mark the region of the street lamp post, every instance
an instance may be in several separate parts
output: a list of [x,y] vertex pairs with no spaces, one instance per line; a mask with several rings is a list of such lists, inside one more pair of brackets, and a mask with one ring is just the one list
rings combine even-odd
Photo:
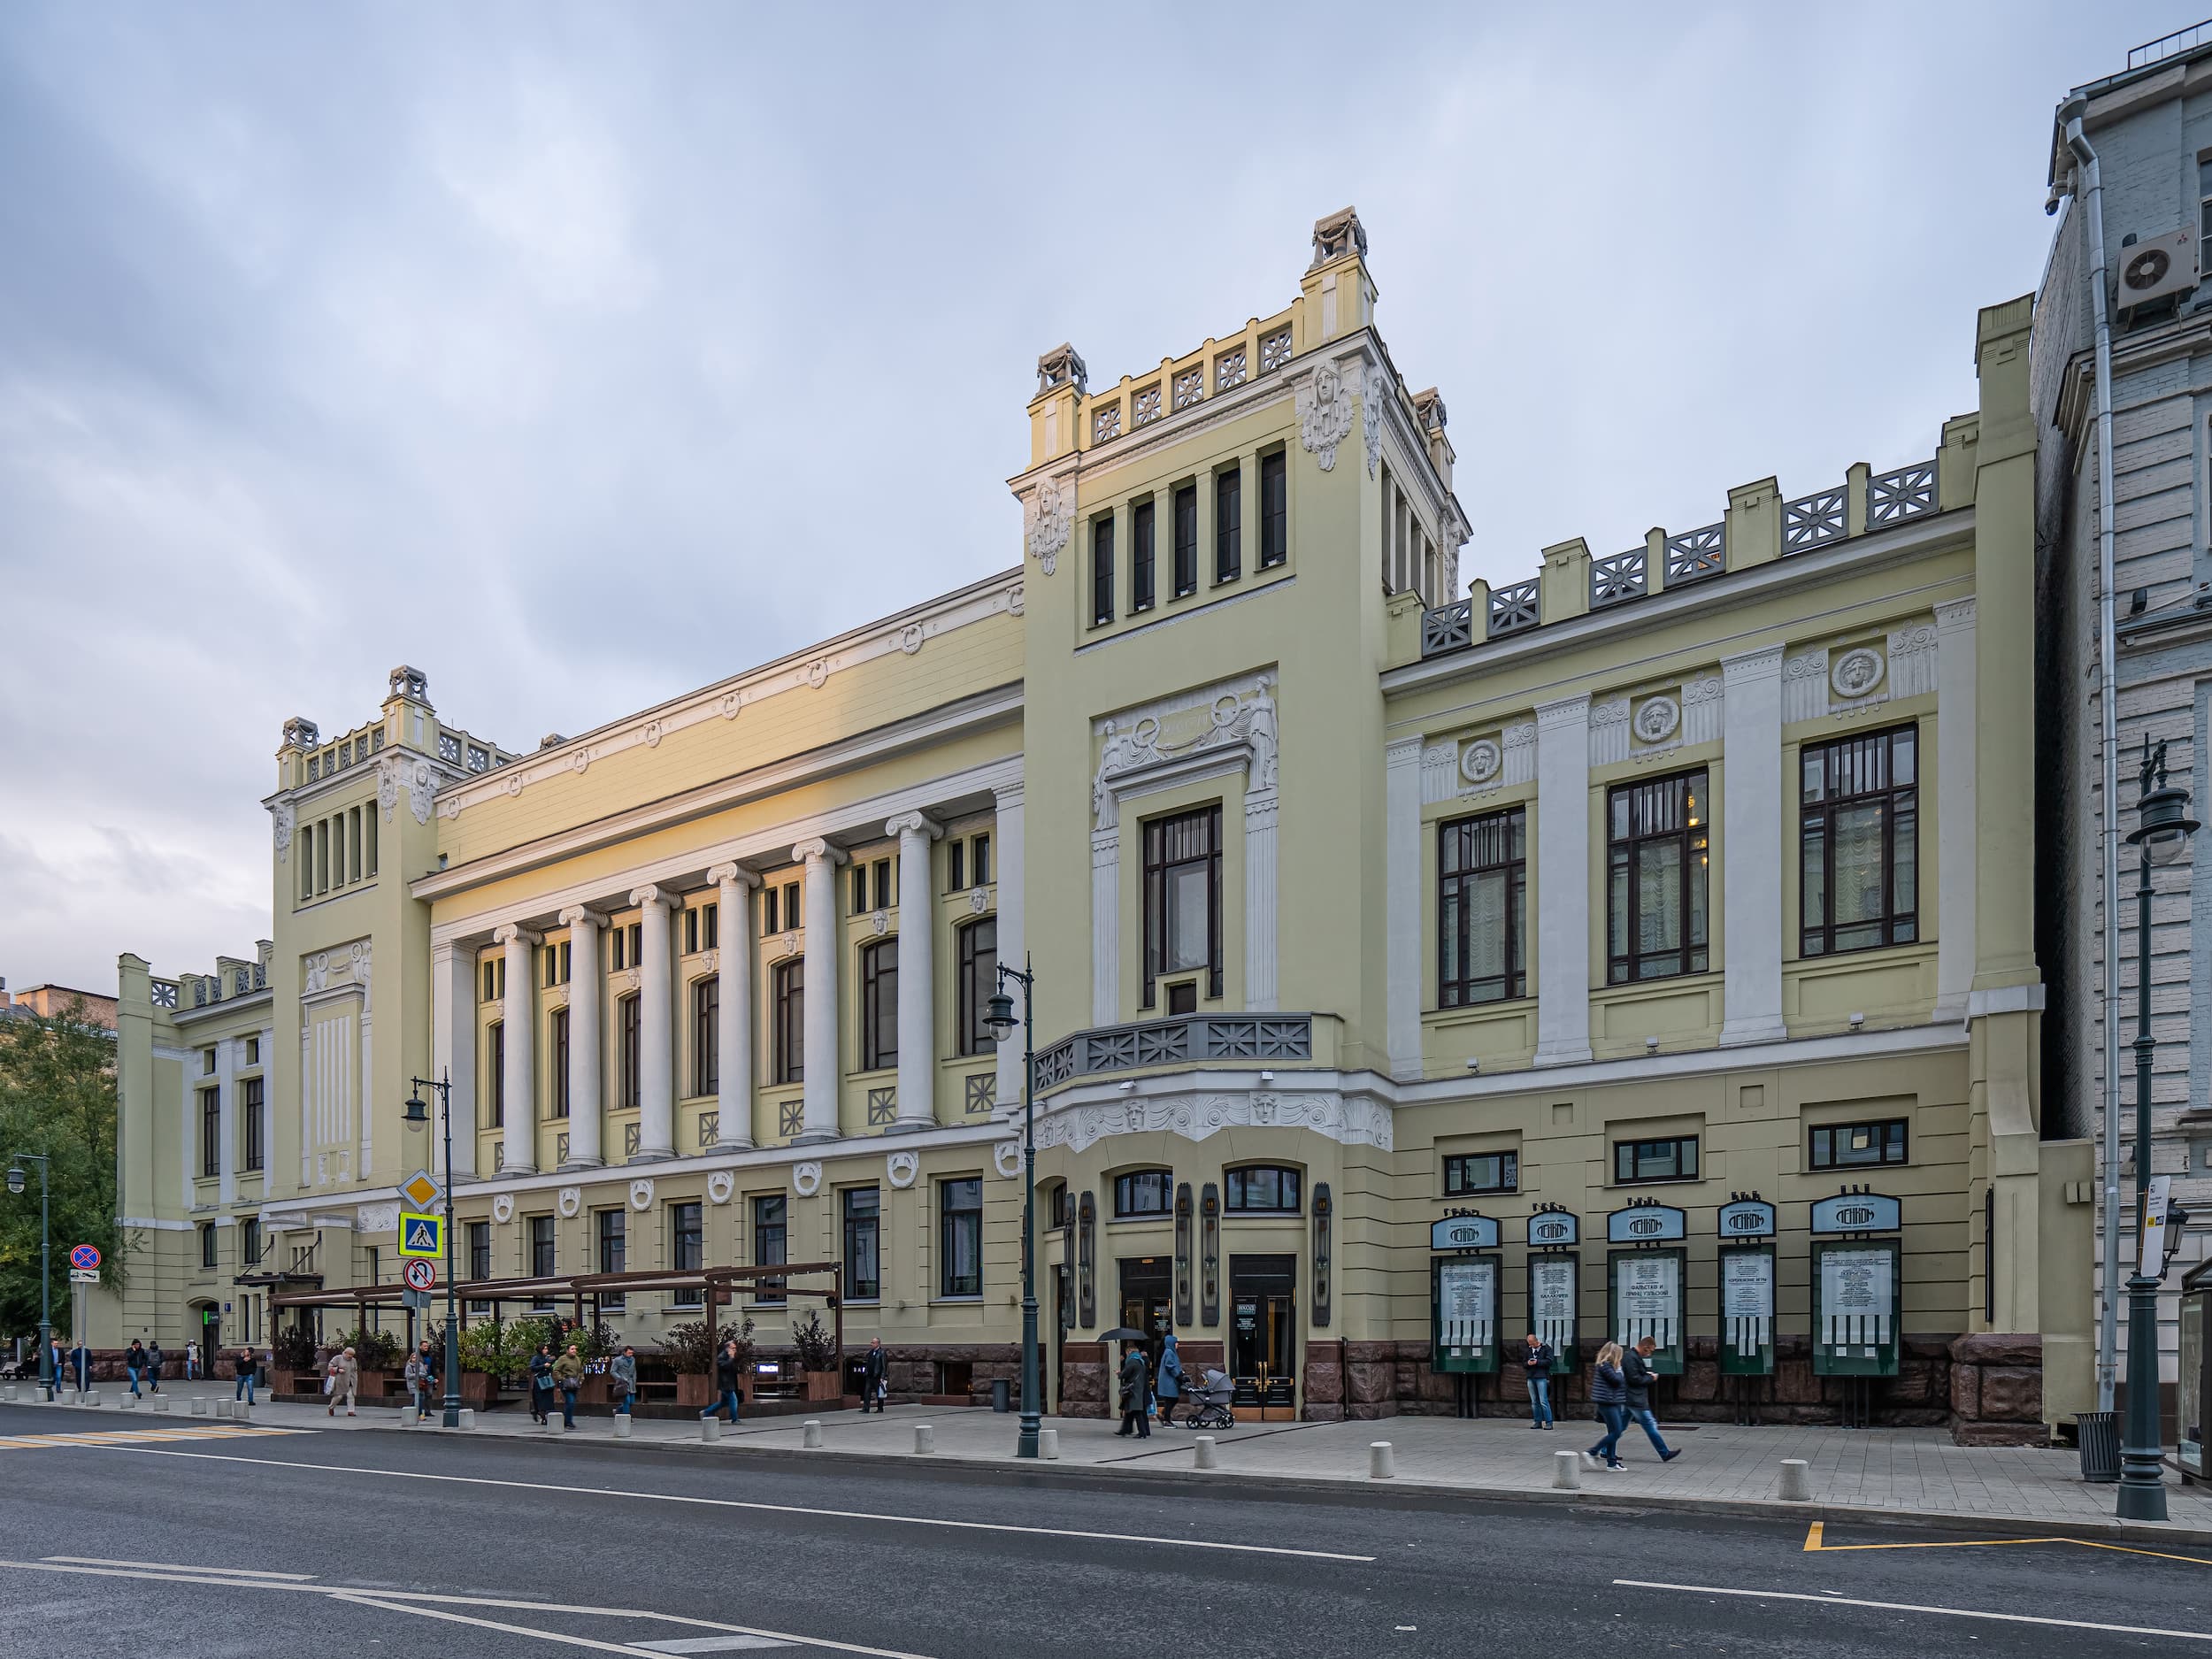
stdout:
[[36,1162],[41,1167],[41,1254],[42,1282],[40,1335],[40,1364],[42,1381],[50,1401],[54,1397],[59,1379],[53,1373],[51,1360],[50,1193],[49,1161],[46,1156],[19,1153],[13,1156],[6,1173],[6,1186],[11,1194],[20,1194],[27,1184],[26,1162]]
[[443,1341],[446,1386],[442,1422],[444,1428],[460,1427],[459,1361],[457,1341],[457,1298],[454,1268],[454,1216],[452,1137],[450,1115],[450,1077],[439,1080],[411,1079],[411,1095],[407,1102],[403,1120],[414,1126],[427,1123],[427,1110],[420,1093],[426,1088],[438,1092],[445,1155],[444,1205],[444,1247],[448,1312]]
[[2168,1512],[2162,1472],[2164,1447],[2159,1421],[2157,1301],[2166,1263],[2143,1260],[2143,1241],[2148,1237],[2152,1144],[2151,1072],[2154,1047],[2150,1020],[2152,868],[2170,864],[2180,856],[2198,825],[2188,817],[2189,794],[2167,781],[2165,742],[2153,746],[2146,736],[2141,769],[2138,827],[2126,837],[2139,849],[2137,900],[2138,988],[2135,1056],[2136,1110],[2134,1156],[2138,1260],[2129,1283],[2127,1400],[2116,1510],[2119,1518],[2164,1521]]
[[1033,1459],[1039,1457],[1041,1408],[1038,1319],[1034,1256],[1034,974],[1027,956],[1020,972],[1001,964],[996,967],[998,988],[989,1000],[986,1020],[1000,1042],[1006,1040],[1016,1023],[1011,999],[1005,988],[1009,980],[1020,984],[1024,991],[1023,1025],[1025,1033],[1024,1088],[1025,1128],[1022,1248],[1022,1378],[1017,1458]]

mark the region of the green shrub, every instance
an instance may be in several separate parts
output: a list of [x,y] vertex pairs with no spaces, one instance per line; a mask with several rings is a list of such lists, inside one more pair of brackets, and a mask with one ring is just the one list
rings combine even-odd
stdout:
[[834,1370],[837,1363],[837,1347],[832,1332],[823,1325],[818,1312],[810,1312],[804,1324],[794,1324],[791,1335],[802,1368],[806,1372],[823,1372]]
[[710,1375],[714,1370],[715,1357],[725,1341],[737,1341],[741,1363],[749,1363],[754,1351],[754,1321],[748,1317],[740,1324],[725,1324],[716,1332],[702,1320],[670,1326],[664,1334],[663,1355],[678,1375]]

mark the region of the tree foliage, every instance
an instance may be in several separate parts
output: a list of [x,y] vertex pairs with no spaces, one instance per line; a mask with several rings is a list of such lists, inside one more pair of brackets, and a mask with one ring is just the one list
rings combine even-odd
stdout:
[[[65,1329],[68,1315],[68,1249],[76,1244],[91,1243],[102,1251],[104,1280],[122,1282],[130,1243],[117,1225],[117,1100],[114,1034],[90,1019],[81,999],[56,1015],[0,1019],[0,1167],[19,1154],[44,1155],[50,1185],[50,1288],[56,1326]],[[40,1315],[41,1220],[39,1165],[25,1163],[25,1190],[19,1195],[0,1189],[0,1334],[35,1332]]]

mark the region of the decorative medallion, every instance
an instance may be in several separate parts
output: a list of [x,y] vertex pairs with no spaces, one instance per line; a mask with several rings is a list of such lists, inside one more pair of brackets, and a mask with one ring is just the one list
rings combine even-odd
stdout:
[[657,748],[664,733],[664,723],[657,718],[645,724],[642,733],[642,739],[648,748]]
[[816,1161],[796,1163],[792,1171],[792,1180],[795,1190],[803,1197],[810,1197],[819,1189],[822,1178],[822,1164]]
[[741,706],[741,695],[734,690],[725,695],[721,700],[720,711],[725,719],[736,719]]
[[634,1210],[644,1211],[651,1206],[656,1185],[649,1178],[640,1178],[630,1182],[628,1195],[631,1206]]
[[717,1171],[709,1175],[706,1185],[707,1196],[713,1204],[721,1205],[728,1202],[733,1191],[733,1176],[727,1171]]
[[977,887],[971,892],[969,900],[972,914],[981,915],[987,908],[987,900],[986,891],[981,887]]
[[510,775],[505,787],[506,793],[511,797],[518,797],[522,791],[525,783],[519,773]]
[[919,623],[908,625],[899,636],[899,648],[905,654],[910,656],[918,652],[924,641],[924,630]]
[[888,926],[887,910],[878,910],[871,919],[871,926],[875,935],[880,937],[887,933]]
[[496,1222],[503,1224],[511,1219],[514,1209],[514,1200],[511,1194],[501,1194],[495,1197],[492,1209],[494,1217]]
[[807,682],[811,688],[818,689],[826,683],[829,671],[826,658],[818,658],[810,664],[806,672]]
[[1012,1139],[997,1142],[994,1148],[994,1162],[998,1173],[1002,1178],[1011,1179],[1019,1173],[1022,1163],[1021,1143]]
[[573,1217],[578,1212],[580,1206],[580,1190],[574,1187],[567,1187],[560,1189],[557,1196],[557,1206],[559,1215],[565,1218]]
[[799,947],[799,935],[795,930],[785,933],[782,942],[783,954],[788,955],[795,953]]
[[573,771],[580,775],[585,772],[589,764],[589,754],[586,749],[580,748],[573,754],[570,764]]
[[634,992],[640,988],[641,980],[640,971],[636,968],[631,968],[624,971],[620,978],[625,988]]
[[1501,747],[1493,740],[1485,737],[1465,746],[1460,757],[1460,769],[1463,778],[1470,783],[1480,784],[1488,782],[1500,773],[1502,758]]
[[1681,722],[1680,705],[1672,695],[1660,695],[1647,698],[1633,715],[1632,729],[1640,741],[1650,744],[1664,742],[1678,732]]
[[918,1173],[918,1156],[911,1151],[900,1151],[890,1154],[887,1160],[887,1178],[893,1187],[901,1190],[910,1189],[914,1184]]
[[1832,666],[1830,675],[1832,687],[1839,696],[1855,701],[1871,695],[1883,680],[1886,665],[1881,653],[1869,647],[1859,647],[1840,654]]

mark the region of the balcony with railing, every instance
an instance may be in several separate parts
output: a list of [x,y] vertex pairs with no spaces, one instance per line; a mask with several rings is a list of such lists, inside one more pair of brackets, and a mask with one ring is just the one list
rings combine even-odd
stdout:
[[1425,610],[1420,620],[1419,651],[1423,660],[1447,656],[1573,617],[1627,605],[1735,571],[1804,554],[1939,512],[1949,495],[1970,495],[1970,471],[1963,463],[1952,469],[1952,487],[1945,488],[1947,457],[1962,453],[1978,428],[1973,417],[1947,424],[1942,449],[1932,458],[1878,474],[1863,463],[1850,467],[1844,483],[1793,499],[1781,499],[1771,480],[1731,491],[1727,513],[1718,521],[1678,533],[1653,528],[1643,545],[1608,556],[1593,556],[1579,539],[1544,549],[1542,572],[1532,579],[1495,587],[1479,579],[1471,584],[1470,597]]
[[1038,1053],[1035,1086],[1040,1093],[1092,1077],[1194,1065],[1299,1065],[1317,1063],[1317,1023],[1320,1024],[1322,1048],[1333,1048],[1334,1023],[1311,1015],[1266,1013],[1182,1016],[1076,1032]]

